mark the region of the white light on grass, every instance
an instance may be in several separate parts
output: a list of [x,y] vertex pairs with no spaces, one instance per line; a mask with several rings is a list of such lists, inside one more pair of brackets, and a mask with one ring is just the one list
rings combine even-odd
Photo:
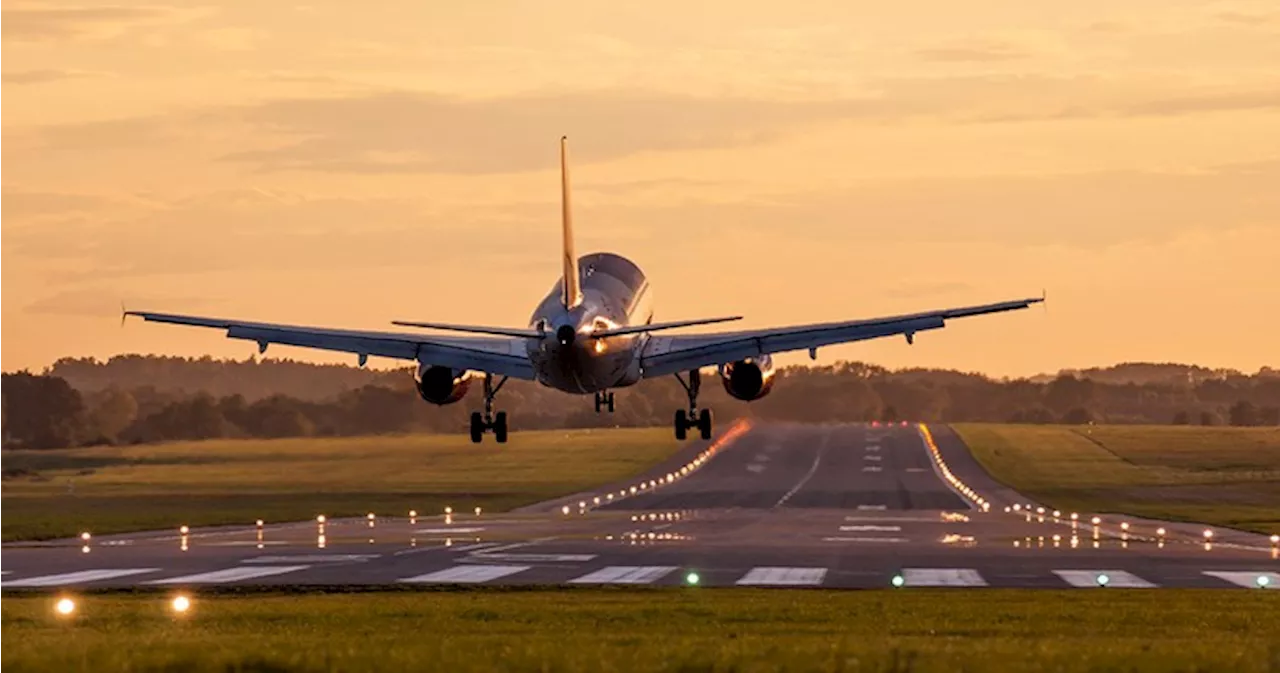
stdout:
[[892,577],[891,582],[892,586],[896,588],[902,588],[905,584],[905,579],[903,575],[899,574],[896,574]]
[[688,585],[697,585],[700,581],[700,575],[696,572],[691,572],[686,574],[685,580]]
[[191,608],[191,600],[186,595],[177,595],[171,601],[171,609],[178,614],[184,614]]
[[74,600],[67,597],[65,597],[58,600],[55,604],[55,612],[61,616],[69,616],[75,612],[77,606]]
[[1108,575],[1104,573],[1099,573],[1096,578],[1097,584],[1102,587],[1108,586],[1110,579]]

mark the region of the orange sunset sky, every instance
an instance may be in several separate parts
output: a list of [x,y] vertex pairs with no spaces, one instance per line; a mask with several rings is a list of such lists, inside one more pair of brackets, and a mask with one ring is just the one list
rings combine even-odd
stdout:
[[[246,357],[255,347],[212,331],[119,321],[119,307],[381,330],[392,319],[523,325],[559,272],[557,138],[571,137],[579,254],[605,248],[633,258],[654,282],[659,320],[743,313],[743,327],[848,319],[1049,294],[1048,308],[955,322],[942,331],[822,350],[820,362],[842,358],[1021,375],[1130,360],[1178,361],[1251,370],[1280,363],[1280,8],[1275,2],[1172,0],[808,2],[202,2],[139,5],[5,1],[3,11],[3,369],[42,368],[59,357],[133,352]],[[277,346],[269,354],[325,361],[355,360]]]

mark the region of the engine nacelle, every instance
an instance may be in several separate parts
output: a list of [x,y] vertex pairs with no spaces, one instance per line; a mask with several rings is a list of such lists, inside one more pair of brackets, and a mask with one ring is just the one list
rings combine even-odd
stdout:
[[470,372],[466,370],[455,370],[445,367],[420,364],[415,373],[415,386],[419,394],[425,401],[438,405],[444,405],[454,403],[462,399],[469,390],[471,379]]
[[775,371],[771,358],[766,354],[757,358],[750,358],[720,366],[720,373],[724,387],[728,394],[737,399],[745,401],[757,400],[768,394],[772,388]]

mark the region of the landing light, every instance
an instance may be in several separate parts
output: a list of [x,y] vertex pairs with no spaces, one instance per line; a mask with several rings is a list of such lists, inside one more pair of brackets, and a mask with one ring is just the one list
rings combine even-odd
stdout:
[[75,611],[77,606],[74,600],[70,598],[65,597],[58,600],[55,604],[55,612],[60,616],[71,616]]

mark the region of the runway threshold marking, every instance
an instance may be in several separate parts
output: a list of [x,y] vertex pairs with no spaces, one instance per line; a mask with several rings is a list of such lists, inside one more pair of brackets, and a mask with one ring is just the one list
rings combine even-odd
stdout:
[[144,584],[162,585],[167,584],[220,584],[279,575],[304,570],[312,566],[306,565],[283,566],[241,567],[154,580]]
[[580,584],[649,584],[676,570],[675,566],[609,566],[568,581],[569,583]]
[[1053,572],[1073,587],[1100,587],[1098,580],[1099,576],[1104,575],[1108,578],[1106,586],[1120,588],[1155,588],[1157,585],[1142,578],[1122,570],[1054,570]]
[[975,569],[943,569],[921,568],[907,568],[902,571],[906,586],[940,587],[953,586],[962,586],[975,587],[989,585]]
[[752,569],[745,575],[734,583],[738,585],[749,586],[806,586],[820,585],[823,581],[827,572],[827,568],[817,568],[803,567],[799,568],[785,567],[757,567]]
[[5,588],[18,587],[42,587],[71,585],[111,579],[154,572],[159,572],[159,568],[126,568],[124,569],[99,569],[40,576],[10,581],[4,583]]
[[398,580],[407,583],[481,583],[505,577],[528,570],[533,566],[521,565],[461,565],[443,570]]
[[1203,574],[1221,579],[1236,585],[1249,588],[1259,587],[1257,583],[1259,577],[1267,577],[1267,582],[1263,588],[1270,589],[1280,589],[1280,573],[1261,571],[1205,571]]

